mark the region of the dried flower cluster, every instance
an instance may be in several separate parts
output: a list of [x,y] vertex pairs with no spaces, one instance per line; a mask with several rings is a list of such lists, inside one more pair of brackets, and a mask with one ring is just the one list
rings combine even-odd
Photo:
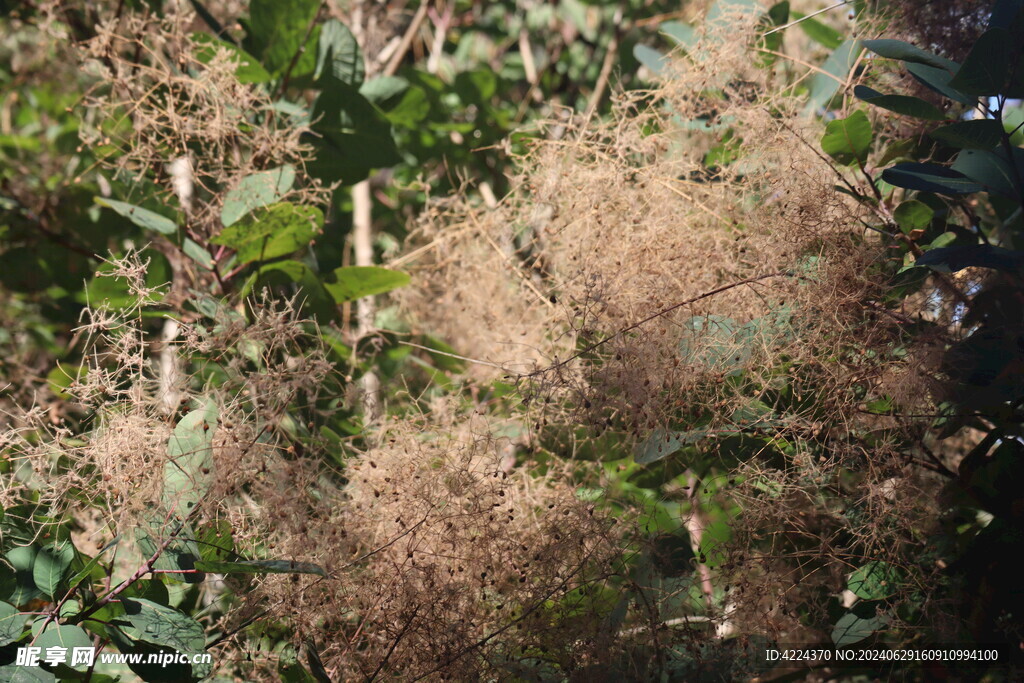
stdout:
[[198,40],[191,31],[196,21],[193,12],[178,8],[161,15],[109,12],[109,20],[97,26],[97,35],[83,46],[83,66],[99,83],[86,98],[81,135],[83,143],[97,151],[114,171],[114,178],[131,190],[148,188],[153,181],[169,203],[174,202],[187,217],[190,229],[201,235],[213,235],[220,229],[219,214],[226,192],[251,173],[290,164],[299,171],[300,181],[289,197],[316,204],[324,201],[329,191],[302,173],[309,150],[299,141],[306,128],[274,110],[266,91],[237,77],[241,57],[225,45]]
[[[820,151],[821,124],[811,122],[805,99],[780,94],[772,72],[756,67],[740,35],[754,35],[750,15],[708,29],[697,46],[668,63],[660,89],[619,97],[612,121],[601,125],[586,118],[551,128],[522,160],[513,191],[495,210],[465,202],[450,211],[425,218],[404,261],[420,277],[400,296],[418,323],[451,339],[460,353],[488,362],[474,369],[481,377],[517,376],[542,444],[548,425],[587,424],[575,433],[580,451],[610,429],[633,437],[634,452],[669,447],[676,424],[700,424],[673,461],[683,471],[688,460],[711,463],[730,484],[690,489],[673,494],[684,508],[741,504],[742,512],[729,521],[731,540],[716,547],[719,558],[708,561],[706,592],[720,626],[785,638],[810,637],[792,608],[811,603],[814,620],[827,625],[827,601],[809,596],[842,593],[846,574],[869,558],[897,563],[937,516],[925,493],[936,481],[899,452],[910,423],[865,412],[863,395],[888,396],[907,413],[934,411],[939,400],[935,348],[925,336],[913,345],[901,329],[914,313],[912,300],[898,313],[884,307],[886,248],[863,224],[878,218],[834,187],[845,177]],[[745,437],[765,440],[758,458],[736,464],[730,454]],[[698,512],[680,514],[692,540],[706,522]],[[836,490],[834,479],[850,469],[860,474]],[[768,409],[788,391],[784,415]],[[816,506],[827,495],[846,509]],[[725,585],[732,589],[724,603],[713,590]],[[711,153],[726,157],[731,163],[710,164]]]

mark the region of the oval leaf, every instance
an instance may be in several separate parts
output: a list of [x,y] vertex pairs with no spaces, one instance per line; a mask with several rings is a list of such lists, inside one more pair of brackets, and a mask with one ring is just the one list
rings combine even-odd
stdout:
[[[248,33],[245,43],[247,50],[261,58],[263,64],[276,76],[290,69],[292,76],[312,72],[312,50],[301,52],[311,38],[309,28],[316,16],[321,4],[319,0],[293,0],[284,3],[280,0],[254,0],[250,3]],[[307,59],[297,58],[296,55],[305,55]],[[308,58],[309,71],[304,63]]]
[[657,50],[642,44],[636,44],[633,49],[633,56],[654,75],[659,77],[665,71],[668,60],[666,56]]
[[364,266],[337,267],[333,272],[335,282],[325,282],[324,286],[334,299],[336,303],[341,303],[386,292],[409,284],[410,278],[408,274],[401,272],[380,267]]
[[842,83],[846,81],[850,71],[860,54],[862,49],[861,40],[847,40],[837,47],[822,66],[823,73],[816,73],[811,80],[809,86],[810,95],[807,107],[812,112],[826,106],[833,97]]
[[34,546],[29,545],[12,548],[5,556],[11,567],[15,570],[13,589],[8,582],[6,586],[10,591],[6,597],[8,601],[17,606],[24,605],[42,594],[40,590],[35,584],[33,576],[33,568],[38,549]]
[[902,572],[896,567],[888,563],[880,561],[871,561],[854,571],[850,576],[848,582],[848,589],[858,597],[865,600],[882,600],[894,594],[902,578]]
[[1004,157],[994,151],[967,149],[960,152],[950,169],[961,173],[968,178],[980,184],[985,191],[1003,195],[1012,199],[1016,198],[1014,171]]
[[217,408],[210,400],[203,408],[191,411],[176,426],[168,442],[167,451],[168,458],[164,468],[164,481],[163,500],[168,510],[184,514],[197,504],[208,489],[213,465],[212,442],[213,433],[217,423]]
[[300,287],[303,308],[319,319],[324,320],[332,318],[337,311],[333,298],[326,290],[319,275],[306,265],[295,260],[282,260],[261,266],[243,286],[240,292],[242,296],[247,296],[255,289],[278,284],[283,281],[296,283]]
[[987,244],[941,247],[931,249],[917,258],[915,265],[929,267],[936,271],[950,273],[959,271],[969,267],[982,267],[1010,273],[1019,273],[1024,271],[1024,251],[1011,250]]
[[200,245],[191,239],[186,237],[183,241],[182,246],[182,251],[196,263],[207,270],[212,270],[214,263],[212,255]]
[[998,121],[991,119],[974,119],[976,120],[960,121],[937,128],[928,133],[931,137],[954,147],[969,149],[991,150],[1000,142],[1003,132],[1003,128]]
[[35,639],[35,646],[42,647],[44,654],[46,649],[52,647],[68,649],[69,653],[72,648],[81,647],[92,647],[92,642],[90,637],[81,627],[72,625],[57,625],[52,623]]
[[356,39],[348,27],[336,19],[331,18],[322,25],[318,41],[317,60],[314,77],[319,78],[326,68],[337,79],[347,84],[358,88],[362,84],[365,77],[365,68],[362,52]]
[[927,120],[943,120],[946,116],[937,108],[928,102],[916,97],[901,95],[886,95],[866,86],[857,85],[853,90],[856,97],[875,106],[900,114]]
[[856,643],[870,636],[879,629],[885,626],[887,619],[883,616],[876,616],[866,619],[849,612],[839,619],[832,632],[831,637],[836,647],[845,647]]
[[845,165],[849,165],[856,162],[863,163],[866,159],[872,140],[872,130],[870,122],[864,112],[858,110],[845,119],[837,119],[829,122],[821,142],[822,148],[826,153],[838,162]]
[[699,429],[684,431],[669,431],[662,429],[657,429],[646,439],[638,445],[634,452],[634,461],[638,464],[646,465],[660,460],[676,452],[685,445],[690,445],[698,442],[710,435],[707,430]]
[[71,542],[66,542],[61,544],[56,544],[42,548],[36,555],[33,567],[33,579],[37,587],[47,595],[53,597],[62,581],[75,556],[75,550]]
[[677,21],[666,21],[659,25],[658,30],[668,36],[678,45],[687,49],[691,49],[697,44],[699,37],[696,31],[688,24]]
[[282,202],[261,210],[255,210],[240,221],[224,229],[212,242],[236,250],[239,263],[243,264],[259,261],[264,261],[291,254],[304,247],[321,231],[323,224],[323,215],[319,208],[295,205],[288,202]]
[[908,162],[898,164],[882,172],[882,180],[892,185],[908,189],[950,195],[973,193],[986,189],[981,185],[959,172],[936,164]]
[[201,625],[194,620],[179,611],[142,598],[124,598],[121,602],[125,610],[125,617],[131,626],[123,629],[127,634],[134,639],[171,647],[183,653],[191,653],[202,652],[205,648],[205,634]]
[[895,209],[893,214],[896,221],[903,232],[908,234],[913,230],[918,229],[922,229],[929,225],[934,215],[934,210],[924,203],[917,200],[908,200],[903,202]]
[[95,197],[94,201],[97,205],[109,208],[128,219],[138,226],[146,229],[150,229],[165,235],[170,235],[176,233],[177,227],[174,221],[152,211],[130,204],[101,197]]
[[6,602],[0,602],[0,647],[4,646],[19,639],[24,631],[24,627],[27,616],[19,612],[16,607]]
[[992,96],[1000,94],[1005,87],[1011,60],[1012,46],[1010,32],[1001,28],[994,28],[987,31],[978,38],[964,62],[950,82],[950,86],[969,95],[980,96]]
[[237,187],[226,194],[221,214],[222,225],[227,228],[253,210],[276,202],[290,190],[295,180],[295,169],[287,165],[278,168],[253,174],[242,179]]
[[799,25],[806,35],[816,42],[829,49],[834,49],[840,45],[843,39],[842,34],[828,26],[811,17],[807,17],[803,14],[799,12],[792,12],[792,16],[794,20],[799,20]]
[[903,41],[891,39],[880,39],[863,41],[863,46],[870,51],[884,58],[897,59],[905,62],[918,63],[952,72],[956,70],[957,66],[955,62],[926,51]]
[[919,82],[935,92],[955,101],[972,106],[976,103],[976,98],[959,91],[949,85],[954,74],[946,70],[918,63],[910,63],[905,66],[910,74]]

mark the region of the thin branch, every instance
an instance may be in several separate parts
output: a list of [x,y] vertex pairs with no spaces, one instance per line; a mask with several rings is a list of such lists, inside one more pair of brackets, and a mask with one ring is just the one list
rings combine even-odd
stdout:
[[767,36],[799,24],[821,14],[842,6],[848,4],[851,0],[839,0],[841,1],[832,5],[816,11],[804,16],[801,18],[775,28],[764,33],[763,36]]
[[433,354],[441,355],[471,363],[495,368],[507,371],[507,368],[499,364],[483,360],[475,359],[460,355],[446,352],[410,342],[400,341],[398,343],[427,351]]
[[378,664],[376,668],[368,678],[368,683],[372,683],[381,672],[394,652],[400,642],[411,627],[419,611],[421,606],[417,606],[409,617],[402,629],[394,639],[388,651]]
[[501,627],[458,651],[446,659],[440,662],[433,668],[411,679],[411,683],[415,683],[431,676],[457,661],[473,650],[483,646],[490,641],[523,621],[534,612],[541,608],[549,599],[561,590],[582,570],[589,559],[589,555],[557,585],[517,617]]
[[590,97],[586,117],[588,121],[595,112],[603,96],[608,84],[610,75],[618,52],[621,30],[622,12],[621,7],[617,10],[613,20],[615,27],[603,60],[601,69],[593,91]]
[[571,362],[595,350],[599,347],[636,329],[647,323],[664,316],[678,309],[741,286],[748,285],[771,278],[786,277],[801,279],[809,279],[789,271],[782,271],[749,278],[728,284],[701,294],[663,309],[637,322],[632,324],[605,338],[588,346],[565,359],[539,370],[524,375],[524,377],[533,377],[565,366]]
[[283,75],[277,98],[283,97],[290,82],[292,72],[300,59],[305,52],[308,43],[319,20],[320,8],[318,7],[306,29],[306,31],[303,39],[288,65]]
[[418,8],[410,24],[397,48],[383,71],[383,75],[393,75],[396,73],[411,45],[415,36],[427,15],[429,5],[428,1],[424,0]]

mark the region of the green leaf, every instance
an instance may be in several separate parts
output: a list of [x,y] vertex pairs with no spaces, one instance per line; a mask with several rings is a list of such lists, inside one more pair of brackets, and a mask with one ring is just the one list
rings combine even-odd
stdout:
[[96,556],[91,558],[82,569],[77,572],[68,582],[70,588],[75,588],[83,581],[91,575],[94,569],[98,566],[103,554],[108,550],[117,546],[121,537],[117,535],[99,551]]
[[684,48],[691,49],[697,44],[699,37],[693,27],[685,23],[677,21],[666,21],[659,25],[658,30],[671,38],[675,43]]
[[236,554],[232,531],[232,525],[227,519],[214,520],[202,528],[196,540],[199,548],[201,559],[208,561],[222,561]]
[[932,104],[916,97],[901,95],[886,95],[866,86],[859,85],[854,88],[854,93],[856,97],[875,106],[900,114],[927,120],[943,120],[946,116]]
[[13,663],[8,665],[0,666],[0,679],[8,683],[52,683],[57,680],[53,674],[40,667],[31,667],[21,666]]
[[207,270],[212,270],[214,263],[214,259],[210,253],[196,242],[186,236],[182,243],[182,250],[188,256],[197,264]]
[[107,635],[120,652],[128,656],[128,666],[139,680],[155,683],[179,683],[199,680],[209,675],[211,665],[201,663],[193,665],[176,663],[160,664],[161,657],[181,652],[177,648],[159,645],[142,640],[132,640],[119,628],[113,627],[125,622],[121,620],[107,629]]
[[381,106],[385,101],[402,94],[411,86],[407,79],[396,76],[378,76],[362,83],[358,92],[374,105]]
[[[152,558],[162,546],[164,549],[156,560],[155,568],[181,572],[193,572],[195,561],[200,557],[199,547],[195,540],[195,534],[191,525],[180,521],[181,515],[177,515],[174,519],[166,520],[166,513],[154,509],[148,516],[145,524],[135,528],[135,540],[144,559]],[[196,574],[187,573],[181,574],[186,582],[197,583],[203,581],[203,576]]]
[[319,78],[326,68],[332,76],[340,81],[357,88],[361,86],[365,77],[365,69],[362,52],[356,39],[348,27],[336,19],[331,18],[323,24],[319,35],[316,66],[313,78]]
[[[788,22],[790,7],[788,0],[784,0],[773,5],[759,22],[758,31],[763,33],[758,38],[757,44],[759,49],[769,50],[773,52],[778,52],[781,46],[785,31],[779,30],[768,33],[773,29],[780,28]],[[761,66],[768,67],[776,62],[777,56],[773,54],[759,54],[758,61]]]
[[957,90],[949,85],[959,66],[952,62],[950,68],[938,68],[918,63],[909,63],[905,65],[909,73],[919,82],[935,92],[943,96],[966,105],[973,106],[976,102],[976,98]]
[[980,184],[971,180],[961,173],[946,167],[935,164],[925,163],[907,162],[898,164],[882,172],[882,180],[895,186],[913,190],[955,195],[972,193],[981,191],[985,188]]
[[92,647],[91,637],[79,626],[67,625],[57,625],[51,622],[41,634],[35,639],[35,645],[41,647],[44,651],[50,647],[60,647],[70,649],[78,647]]
[[88,370],[88,366],[76,365],[63,365],[59,363],[47,374],[47,382],[54,394],[58,397],[64,399],[71,397],[65,390],[69,388],[71,384],[84,378]]
[[843,37],[839,32],[813,18],[810,18],[799,12],[792,12],[793,20],[799,20],[799,25],[806,35],[816,42],[831,50],[836,48],[842,43]]
[[678,451],[684,446],[695,444],[708,437],[710,433],[706,430],[698,429],[683,431],[672,431],[661,429],[656,429],[642,442],[634,449],[634,460],[637,464],[646,465],[659,461]]
[[315,641],[311,638],[306,638],[305,645],[307,663],[310,667],[310,671],[318,683],[333,683],[333,680],[326,670],[316,647]]
[[334,302],[321,280],[320,276],[304,264],[293,260],[284,260],[262,266],[241,289],[240,294],[246,296],[257,287],[279,285],[282,280],[297,284],[301,289],[303,307],[308,307],[311,313],[319,319],[326,320],[332,318],[336,311]]
[[870,636],[876,631],[884,627],[888,621],[885,616],[875,616],[868,618],[861,618],[851,611],[838,620],[831,634],[832,641],[838,647],[845,647],[861,641]]
[[27,619],[27,615],[20,613],[16,607],[6,602],[0,602],[0,647],[19,640],[25,630],[24,626]]
[[976,120],[960,121],[937,128],[928,133],[931,137],[954,147],[970,149],[990,150],[1000,143],[1003,129],[999,122],[993,119],[974,119]]
[[931,249],[917,258],[915,265],[929,267],[936,271],[950,273],[959,271],[969,267],[981,267],[1011,273],[1024,273],[1024,251],[1012,250],[987,244],[959,246],[942,246]]
[[370,103],[357,89],[325,73],[321,79],[323,88],[313,105],[312,121],[312,133],[304,139],[316,149],[316,157],[307,163],[307,172],[325,182],[341,182],[347,186],[365,179],[372,169],[391,166],[401,161],[392,136],[391,125],[384,114]]
[[756,0],[718,0],[712,4],[705,17],[705,23],[709,23],[720,21],[734,21],[738,13],[750,16],[759,11],[760,7]]
[[894,594],[902,579],[902,570],[888,563],[880,561],[871,561],[851,573],[848,582],[848,589],[858,597],[865,600],[882,600]]
[[101,197],[95,197],[94,201],[97,205],[109,208],[128,219],[138,226],[147,229],[153,230],[165,235],[172,235],[178,230],[175,222],[159,214],[134,205]]
[[1012,146],[1017,147],[1024,146],[1024,103],[1013,106],[1006,105],[1002,113],[1002,119],[1005,132],[1010,134],[1010,141]]
[[1015,185],[1014,171],[1002,155],[992,151],[985,150],[965,149],[958,154],[956,159],[952,165],[951,169],[982,185],[984,190],[991,193],[996,193],[1015,200],[1017,196]]
[[410,278],[408,274],[402,272],[374,266],[351,266],[338,268],[333,271],[334,282],[325,282],[324,286],[338,304],[364,297],[383,293],[409,284]]
[[735,136],[733,130],[729,129],[721,136],[721,144],[716,145],[711,148],[704,157],[703,164],[707,169],[713,169],[727,166],[739,158],[742,143],[742,139]]
[[215,244],[226,246],[236,250],[239,263],[245,264],[257,261],[264,261],[291,254],[304,247],[323,229],[323,215],[319,208],[300,206],[285,201],[264,209],[252,211],[243,219],[226,228],[211,241]]
[[934,210],[930,207],[922,202],[917,200],[906,200],[896,207],[893,214],[897,224],[903,232],[909,234],[912,230],[919,229],[923,229],[929,225],[934,215]]
[[50,545],[40,549],[36,555],[33,567],[33,579],[37,587],[47,595],[53,598],[75,556],[75,550],[72,542],[68,541],[63,543]]
[[497,77],[491,69],[476,69],[461,72],[457,75],[453,84],[453,88],[464,104],[474,104],[485,107],[497,92]]
[[[95,274],[84,289],[73,294],[76,302],[93,306],[104,306],[112,310],[129,308],[140,304],[139,296],[132,291],[126,278],[112,275],[118,269],[112,262],[104,262],[96,269]],[[165,255],[154,249],[145,249],[139,254],[144,263],[148,263],[145,276],[145,286],[153,290],[146,302],[157,302],[161,300],[172,277],[172,270],[169,261]]]
[[290,573],[313,574],[326,577],[326,572],[318,565],[310,563],[281,560],[239,561],[235,562],[206,560],[196,562],[196,569],[204,572],[226,574],[236,573],[251,574]]
[[271,80],[271,74],[260,64],[258,59],[237,46],[204,33],[197,32],[190,35],[194,49],[193,53],[197,60],[204,64],[209,64],[220,50],[226,51],[237,65],[235,75],[239,82],[245,84],[264,83]]
[[226,193],[221,215],[221,222],[224,227],[229,227],[254,209],[269,205],[277,201],[292,188],[295,178],[295,171],[293,167],[287,165],[271,170],[255,173],[242,179],[237,187]]
[[217,424],[217,409],[212,400],[207,400],[204,407],[194,410],[185,415],[174,429],[167,446],[168,459],[164,467],[164,479],[163,500],[165,507],[181,516],[185,515],[202,499],[209,487],[212,477],[213,458],[212,447],[212,437]]
[[926,248],[928,250],[946,247],[956,241],[957,236],[955,232],[947,231],[935,238]]
[[955,70],[955,62],[926,51],[903,41],[891,39],[880,39],[863,41],[863,47],[881,57],[900,60],[905,62],[925,64],[934,68],[952,71]]
[[302,667],[298,660],[297,654],[293,646],[287,645],[282,651],[278,659],[278,665],[277,672],[282,683],[317,683],[316,679]]
[[413,129],[420,125],[430,114],[431,105],[426,93],[420,87],[410,87],[405,92],[400,101],[387,111],[385,115],[389,122],[397,126]]
[[862,46],[859,40],[851,39],[843,42],[832,53],[822,66],[823,73],[816,73],[812,78],[809,85],[809,98],[807,108],[811,111],[815,111],[826,106],[833,97],[842,83],[846,81],[850,71],[861,52]]
[[980,96],[992,96],[1000,94],[1006,85],[1012,54],[1011,35],[1006,29],[994,28],[988,30],[978,38],[967,57],[948,85],[969,95]]
[[15,571],[14,581],[9,594],[3,597],[16,606],[22,606],[43,594],[35,584],[33,574],[33,568],[38,549],[32,545],[26,545],[13,548],[7,552],[5,556],[8,562]]
[[[246,49],[258,56],[269,71],[275,76],[282,76],[309,37],[309,30],[319,10],[321,0],[292,0],[286,3],[279,0],[251,0],[249,14],[248,35],[245,42]],[[313,50],[305,50],[305,60],[300,58],[293,71],[293,76],[313,72]]]
[[856,162],[863,164],[866,160],[872,142],[873,136],[871,125],[864,111],[857,111],[844,119],[837,119],[829,122],[821,142],[823,151],[838,162],[845,165],[850,165]]
[[633,56],[654,75],[659,76],[663,76],[669,59],[659,51],[645,45],[637,43],[633,48]]
[[205,651],[205,634],[201,625],[178,610],[141,598],[126,598],[121,601],[125,611],[125,618],[130,625],[123,629],[128,636],[135,639],[173,648],[183,653],[197,653]]

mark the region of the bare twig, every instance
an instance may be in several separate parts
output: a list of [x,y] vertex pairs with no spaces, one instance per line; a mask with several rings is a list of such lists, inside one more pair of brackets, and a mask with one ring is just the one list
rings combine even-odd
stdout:
[[415,36],[427,15],[427,11],[429,6],[429,2],[424,1],[419,6],[408,28],[402,38],[400,42],[383,71],[383,75],[394,75],[397,71],[406,54],[411,46]]
[[565,366],[571,362],[595,350],[599,347],[652,321],[668,314],[678,309],[735,288],[772,278],[787,277],[802,279],[808,279],[789,271],[783,271],[758,276],[730,283],[667,307],[637,322],[630,325],[603,339],[588,346],[565,359],[543,368],[527,374],[523,377],[533,377]]

